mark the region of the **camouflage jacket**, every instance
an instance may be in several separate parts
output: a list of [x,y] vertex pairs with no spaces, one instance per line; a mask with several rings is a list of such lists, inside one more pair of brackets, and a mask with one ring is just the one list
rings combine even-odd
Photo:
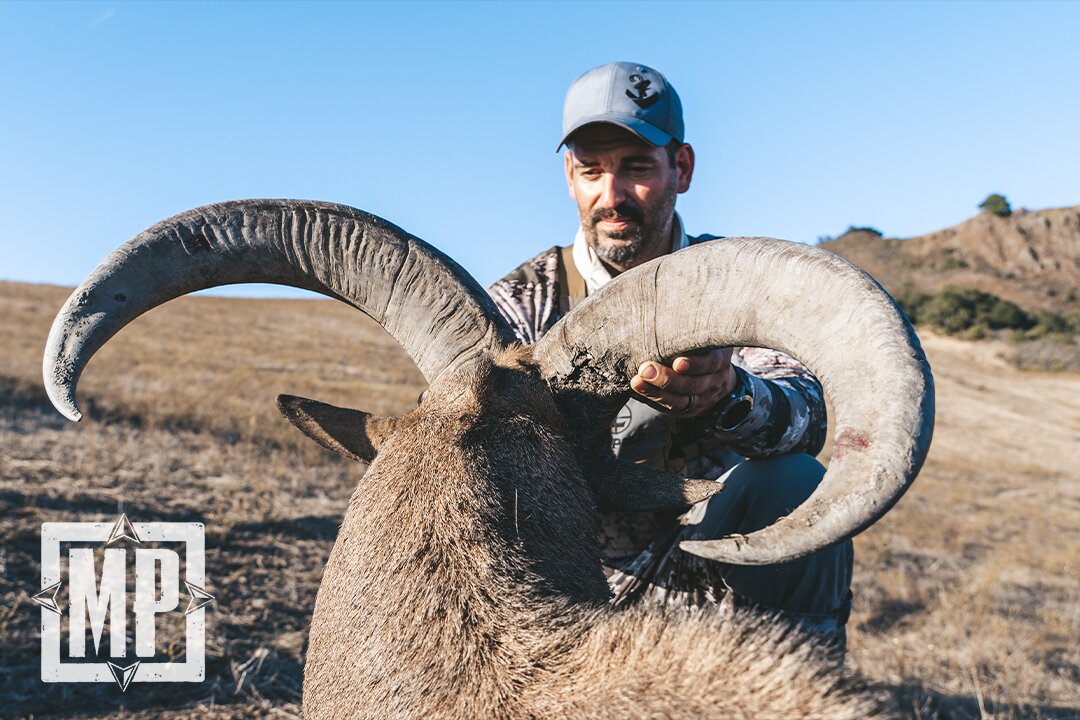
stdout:
[[[620,458],[645,462],[688,477],[716,479],[742,459],[792,453],[818,454],[826,436],[826,411],[821,384],[804,365],[784,353],[760,348],[737,348],[732,358],[755,401],[750,414],[731,431],[716,430],[709,414],[696,418],[674,419],[631,398],[612,426],[613,448]],[[560,249],[554,246],[527,261],[487,290],[522,342],[535,343],[561,318],[567,306],[567,289],[560,286]],[[625,556],[639,551],[674,520],[657,514],[651,520],[640,516],[632,522],[610,523],[618,527],[605,542],[605,556]],[[685,238],[690,245],[705,241],[724,242],[713,235]]]

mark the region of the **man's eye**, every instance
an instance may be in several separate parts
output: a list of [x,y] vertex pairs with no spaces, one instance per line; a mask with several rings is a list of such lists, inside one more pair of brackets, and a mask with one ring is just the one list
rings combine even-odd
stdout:
[[629,169],[630,172],[634,174],[641,175],[649,173],[651,170],[651,166],[631,166]]
[[596,168],[588,168],[583,170],[581,174],[586,177],[591,178],[599,177],[602,173],[602,171]]

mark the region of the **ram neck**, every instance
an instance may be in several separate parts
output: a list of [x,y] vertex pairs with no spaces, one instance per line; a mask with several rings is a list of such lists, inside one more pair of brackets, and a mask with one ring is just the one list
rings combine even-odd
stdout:
[[[599,567],[594,525],[568,530],[550,509],[572,501],[583,506],[582,482],[567,483],[575,497],[550,497],[551,489],[540,482],[514,484],[504,473],[522,471],[519,463],[502,472],[491,469],[496,458],[474,448],[449,452],[442,447],[437,468],[411,450],[409,461],[383,449],[354,494],[323,578],[313,620],[305,686],[323,687],[329,696],[358,693],[374,702],[428,704],[432,698],[411,696],[408,688],[457,688],[441,702],[468,702],[469,697],[485,698],[487,708],[513,702],[536,671],[538,655],[548,654],[552,629],[569,622],[568,605],[603,605],[608,591]],[[343,664],[364,667],[362,687],[330,670]],[[401,475],[401,467],[412,468],[408,478]]]

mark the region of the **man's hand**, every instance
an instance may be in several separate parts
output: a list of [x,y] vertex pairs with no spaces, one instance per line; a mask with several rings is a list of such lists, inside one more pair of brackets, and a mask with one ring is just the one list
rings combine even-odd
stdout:
[[697,354],[677,356],[669,367],[657,362],[645,362],[639,368],[638,373],[630,380],[630,387],[645,402],[655,408],[679,417],[692,417],[708,412],[725,396],[734,390],[737,380],[731,361],[732,348],[723,348]]

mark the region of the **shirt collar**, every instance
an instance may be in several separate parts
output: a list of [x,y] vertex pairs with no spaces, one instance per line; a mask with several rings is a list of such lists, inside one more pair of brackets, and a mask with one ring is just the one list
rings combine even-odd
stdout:
[[[579,227],[575,236],[573,251],[573,259],[578,271],[585,280],[587,291],[590,295],[611,280],[612,276],[604,266],[593,248],[587,243],[583,229]],[[689,246],[689,241],[679,214],[675,211],[674,216],[675,229],[671,252],[674,252]]]

